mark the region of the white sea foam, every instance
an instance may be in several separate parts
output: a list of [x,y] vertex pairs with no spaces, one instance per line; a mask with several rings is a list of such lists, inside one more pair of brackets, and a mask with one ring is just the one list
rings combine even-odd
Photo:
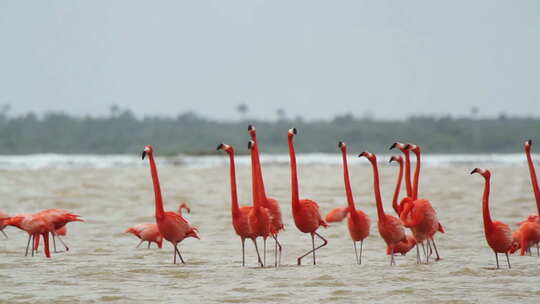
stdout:
[[[139,155],[90,155],[82,154],[74,155],[52,154],[33,154],[29,155],[6,155],[0,156],[0,169],[31,169],[54,168],[109,168],[138,167],[146,165],[147,161],[142,161]],[[524,166],[526,161],[525,156],[521,153],[513,154],[426,154],[422,156],[423,165],[431,167],[446,167],[455,165],[504,166],[513,165]],[[225,155],[197,156],[178,155],[173,157],[158,157],[159,165],[174,166],[181,166],[193,168],[204,168],[224,166],[228,165],[228,159]],[[298,154],[297,158],[299,163],[303,164],[332,165],[341,165],[341,158],[339,154],[311,153],[309,154]],[[268,154],[261,156],[261,161],[268,165],[289,165],[289,154]],[[250,165],[249,155],[240,155],[236,157],[236,165]],[[367,165],[367,161],[355,160],[357,155],[350,155],[350,163],[363,164]],[[390,154],[378,155],[379,162],[386,162],[389,158]]]

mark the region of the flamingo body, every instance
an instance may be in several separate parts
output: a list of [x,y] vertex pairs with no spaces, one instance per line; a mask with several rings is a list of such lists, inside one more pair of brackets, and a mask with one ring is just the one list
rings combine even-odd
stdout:
[[162,244],[163,238],[156,223],[143,223],[127,229],[126,232],[133,234],[143,241],[152,242],[157,244],[158,248],[162,248]]
[[348,208],[346,207],[337,207],[333,209],[325,216],[325,222],[329,223],[336,222],[340,222],[347,217],[348,213]]

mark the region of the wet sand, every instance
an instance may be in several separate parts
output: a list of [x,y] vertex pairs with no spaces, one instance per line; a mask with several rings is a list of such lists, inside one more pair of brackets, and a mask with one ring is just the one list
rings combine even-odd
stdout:
[[[397,259],[397,266],[390,267],[384,244],[377,231],[371,167],[362,165],[366,160],[351,160],[351,179],[357,207],[367,213],[372,220],[371,235],[364,244],[363,265],[355,265],[353,248],[345,222],[319,230],[329,241],[329,245],[317,252],[317,266],[310,265],[310,258],[305,258],[303,267],[296,267],[296,258],[311,247],[310,237],[298,231],[291,217],[289,167],[281,165],[264,167],[268,194],[280,202],[286,229],[279,235],[284,247],[282,267],[258,269],[252,244],[247,244],[246,267],[241,268],[241,244],[231,225],[228,167],[211,168],[158,167],[167,210],[175,210],[181,201],[188,201],[193,211],[187,217],[192,224],[199,227],[202,240],[187,239],[179,246],[187,265],[172,265],[172,247],[166,242],[163,249],[141,247],[135,250],[138,241],[134,236],[123,233],[126,228],[142,222],[153,221],[153,192],[148,168],[1,170],[0,181],[1,209],[10,213],[33,212],[52,207],[68,209],[83,216],[87,222],[69,224],[66,240],[71,249],[68,253],[53,253],[52,259],[46,259],[41,251],[36,257],[24,257],[26,233],[12,227],[6,229],[10,240],[0,240],[0,303],[30,302],[35,303],[86,303],[99,302],[142,303],[156,300],[172,303],[338,303],[383,302],[420,303],[531,302],[533,297],[540,295],[538,280],[540,257],[511,256],[512,270],[507,270],[504,257],[499,257],[504,269],[495,270],[495,259],[484,238],[481,211],[483,178],[469,175],[473,166],[432,167],[423,169],[420,197],[430,199],[447,231],[445,235],[437,235],[437,245],[444,260],[426,265],[416,265],[414,252]],[[536,211],[527,169],[523,166],[493,168],[491,209],[493,218],[508,223],[514,229],[517,222]],[[318,201],[323,215],[332,208],[346,204],[341,167],[334,165],[303,165],[299,163],[300,196]],[[389,205],[398,168],[381,162],[382,189],[386,212],[393,213]],[[249,167],[241,166],[237,170],[241,205],[251,201]],[[273,266],[273,252],[268,249],[267,264]]]

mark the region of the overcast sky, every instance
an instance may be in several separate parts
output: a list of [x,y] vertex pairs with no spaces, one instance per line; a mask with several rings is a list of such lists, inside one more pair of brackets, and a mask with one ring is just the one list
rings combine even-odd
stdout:
[[10,103],[14,114],[30,111],[42,113],[48,110],[63,111],[73,114],[107,114],[112,103],[131,108],[137,115],[152,114],[175,115],[180,112],[193,110],[205,116],[223,119],[238,119],[236,105],[246,101],[253,117],[274,119],[277,108],[284,108],[289,116],[301,115],[307,119],[329,118],[338,113],[351,112],[359,116],[370,111],[376,118],[399,118],[414,114],[440,114],[467,115],[472,106],[478,106],[481,115],[497,115],[502,112],[512,115],[540,115],[540,1],[379,1],[274,1],[251,0],[177,1],[6,1],[0,1],[0,103]]

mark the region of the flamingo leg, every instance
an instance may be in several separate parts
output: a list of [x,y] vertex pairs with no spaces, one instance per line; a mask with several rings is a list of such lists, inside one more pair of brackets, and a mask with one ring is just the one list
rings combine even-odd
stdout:
[[311,234],[312,240],[312,249],[313,261],[313,265],[316,265],[316,258],[315,247],[314,238],[314,234]]
[[69,251],[69,248],[65,243],[60,236],[57,236],[58,239],[62,244],[65,248],[66,251]]
[[245,265],[245,238],[241,238],[242,248],[242,267],[246,266]]
[[136,249],[140,247],[139,246],[145,241],[143,240],[142,239],[136,247]]
[[150,249],[150,245],[151,245],[150,241],[148,241],[148,245],[147,248]]
[[359,263],[361,266],[362,260],[363,244],[363,240],[359,243],[361,243],[360,246],[360,250]]
[[395,247],[391,246],[391,257],[390,266],[396,265],[394,258],[394,248]]
[[266,266],[266,243],[267,239],[265,238],[263,238],[263,261]]
[[264,265],[261,259],[258,248],[257,243],[255,238],[252,238],[252,240],[254,244],[256,251],[258,259],[258,261],[262,268],[264,267]]
[[416,248],[416,252],[417,264],[421,264],[421,261],[419,247],[418,242],[415,246]]
[[[537,252],[537,256],[540,256],[540,252],[539,243],[536,244]],[[7,236],[6,237],[7,239]]]
[[505,253],[509,269],[511,269],[511,265],[510,264],[508,252]]
[[183,265],[184,263],[185,265],[185,263],[182,257],[178,248],[177,247],[177,243],[175,246],[175,251],[178,255]]
[[[47,258],[49,258],[51,257],[49,249],[49,236],[48,232],[42,234],[44,241],[44,251]],[[38,237],[39,239],[39,234]]]
[[498,270],[499,268],[499,264],[497,252],[495,252],[496,261],[497,267]]
[[359,264],[359,259],[358,255],[356,242],[353,240],[354,249],[355,251],[356,263]]
[[434,239],[431,239],[433,246],[434,249],[436,254],[436,259],[434,260],[438,261],[440,260],[440,256],[437,249]]
[[26,249],[25,256],[29,255],[28,254],[28,251],[30,243],[32,237],[33,236],[29,234],[28,237],[28,241]]
[[[323,237],[319,234],[315,232],[313,232],[312,235],[312,239],[314,240],[314,235],[316,235],[323,240],[323,244],[315,248],[314,248],[303,255],[297,258],[297,265],[301,265],[301,259],[315,251],[327,245],[328,243],[328,241]],[[314,258],[314,263],[315,261],[315,256]],[[313,242],[314,245],[314,241]]]
[[53,241],[53,245],[54,253],[57,253],[55,238],[55,233],[51,233],[52,235]]
[[[281,263],[282,247],[279,241],[278,242],[277,234],[271,237],[275,238],[274,239],[275,243],[275,267],[278,267]],[[278,257],[278,250],[279,252],[279,260]]]
[[[37,247],[36,249],[34,245],[35,239],[35,235],[32,235],[32,258],[34,255],[34,250],[38,251],[37,250]],[[39,234],[38,237],[39,239]]]
[[426,265],[428,262],[427,254],[424,243],[422,240],[421,244],[424,255],[426,258]]
[[2,233],[6,239],[8,239],[8,235],[5,233],[3,229],[1,230],[0,231],[1,233],[2,231]]

